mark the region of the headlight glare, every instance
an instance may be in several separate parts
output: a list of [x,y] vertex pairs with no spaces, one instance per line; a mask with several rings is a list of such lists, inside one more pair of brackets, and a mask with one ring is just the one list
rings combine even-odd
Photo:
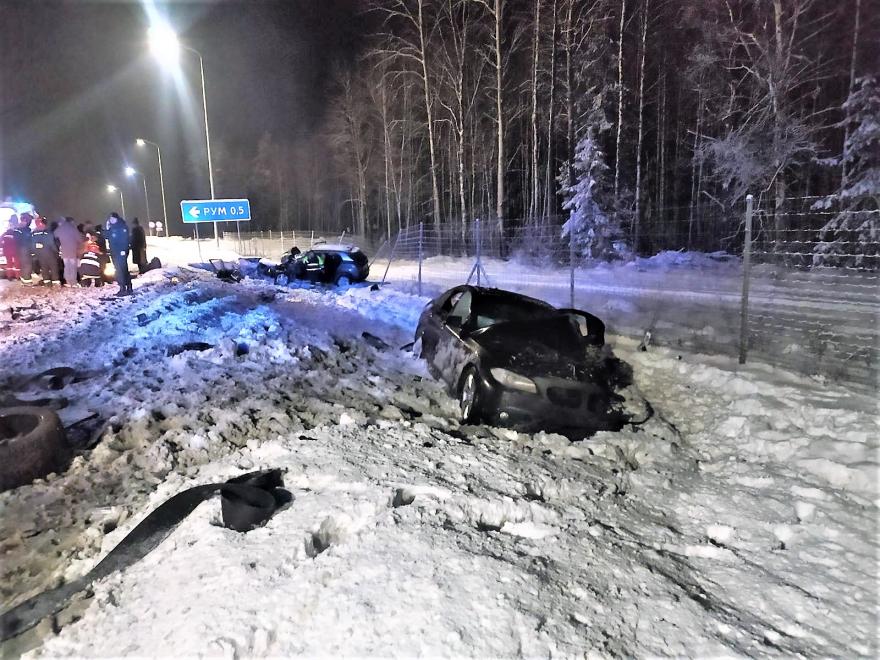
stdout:
[[500,384],[509,388],[531,393],[537,393],[537,387],[533,380],[509,370],[501,368],[494,368],[489,370],[493,378]]

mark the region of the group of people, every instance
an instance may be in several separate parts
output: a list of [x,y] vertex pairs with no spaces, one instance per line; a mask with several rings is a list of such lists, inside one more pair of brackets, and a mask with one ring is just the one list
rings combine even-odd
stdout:
[[107,219],[103,227],[99,224],[87,227],[83,224],[77,224],[71,216],[58,221],[48,222],[38,214],[23,213],[10,218],[9,226],[0,239],[5,265],[5,276],[10,279],[17,277],[23,285],[29,286],[40,283],[46,286],[102,286],[108,257],[113,266],[119,289],[118,295],[132,294],[132,283],[128,265],[129,253],[142,273],[148,269],[145,233],[137,218],[133,219],[131,230],[124,218],[114,211]]

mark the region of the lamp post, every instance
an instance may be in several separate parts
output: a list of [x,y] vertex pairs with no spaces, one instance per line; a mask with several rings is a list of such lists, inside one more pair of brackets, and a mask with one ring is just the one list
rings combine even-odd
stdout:
[[120,199],[122,214],[124,218],[126,214],[124,202],[124,198],[122,190],[116,186],[112,184],[107,184],[107,192],[110,193],[118,192]]
[[142,179],[145,198],[146,207],[147,215],[147,224],[150,220],[150,215],[149,200],[147,188],[146,180],[145,176],[136,171],[133,167],[128,166],[124,169],[126,176],[131,177],[136,175],[140,175]]
[[[161,151],[158,144],[142,138],[138,138],[135,143],[139,146],[143,146],[148,144],[155,147],[157,151],[159,171],[161,192],[163,211],[163,217],[162,219],[163,223],[167,223],[167,212],[165,191],[164,184],[164,178],[162,166]],[[154,223],[148,223],[151,225]]]
[[[204,67],[202,54],[191,47],[181,44],[175,32],[168,25],[156,25],[149,28],[148,35],[150,49],[154,56],[163,64],[167,66],[176,62],[181,48],[190,51],[198,57],[200,68],[203,106],[210,190],[211,200],[215,199],[215,193],[213,175],[208,116]],[[219,248],[219,238],[218,223],[213,221],[216,244]]]

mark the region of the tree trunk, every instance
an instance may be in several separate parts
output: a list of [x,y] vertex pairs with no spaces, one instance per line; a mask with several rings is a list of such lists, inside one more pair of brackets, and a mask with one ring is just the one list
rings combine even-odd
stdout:
[[390,241],[392,234],[391,171],[391,139],[389,129],[386,80],[383,74],[381,82],[380,98],[381,102],[380,110],[383,129],[384,171],[384,184],[385,200],[386,222],[386,239]]
[[641,53],[639,71],[639,96],[638,119],[638,133],[636,155],[635,211],[634,217],[633,248],[637,254],[639,247],[641,216],[641,173],[643,126],[644,92],[644,79],[646,38],[648,18],[649,0],[645,0],[643,8],[641,39]]
[[495,8],[494,12],[495,26],[494,34],[495,44],[496,94],[497,151],[496,211],[499,233],[503,241],[504,231],[505,190],[504,185],[506,167],[505,163],[504,142],[504,124],[502,90],[502,76],[503,72],[502,61],[501,39],[503,0],[495,0]]
[[552,17],[550,79],[547,132],[547,161],[545,185],[545,196],[544,215],[549,218],[555,210],[555,192],[553,184],[555,173],[554,134],[553,136],[555,95],[557,38],[557,0],[552,0]]
[[620,150],[621,140],[622,123],[623,105],[623,62],[622,58],[623,44],[623,38],[626,4],[626,0],[621,0],[621,7],[618,37],[618,70],[617,87],[618,93],[617,116],[617,122],[615,146],[614,187],[614,196],[616,201],[619,191]]
[[695,207],[699,193],[697,186],[697,156],[700,143],[700,137],[702,128],[703,108],[702,79],[700,80],[700,91],[698,97],[697,120],[692,159],[692,168],[691,191],[690,210],[688,222],[688,231],[687,248],[689,251],[692,247]]
[[435,149],[432,103],[430,94],[427,64],[427,49],[425,37],[423,9],[425,0],[418,0],[418,24],[423,87],[425,100],[429,147],[432,193],[433,216],[435,228],[439,236],[440,226],[440,211],[439,190],[437,178],[437,167]]
[[529,211],[529,217],[533,223],[536,219],[538,204],[538,187],[539,177],[538,154],[538,128],[537,117],[538,73],[541,19],[541,0],[534,0],[534,30],[531,98],[532,102],[531,109],[531,131],[532,143],[531,166],[531,178]]
[[573,28],[572,17],[574,0],[568,0],[565,26],[565,44],[566,60],[565,67],[566,89],[566,105],[567,125],[566,136],[567,188],[571,189],[574,185],[574,151],[575,147],[574,140],[573,76],[572,71],[572,32]]
[[[857,58],[858,38],[860,23],[860,16],[861,0],[855,0],[855,13],[853,33],[849,72],[849,81],[848,92],[852,91],[855,79],[855,70]],[[840,190],[842,191],[846,188],[848,179],[847,166],[849,131],[849,122],[845,122],[845,128],[841,162],[841,181]]]

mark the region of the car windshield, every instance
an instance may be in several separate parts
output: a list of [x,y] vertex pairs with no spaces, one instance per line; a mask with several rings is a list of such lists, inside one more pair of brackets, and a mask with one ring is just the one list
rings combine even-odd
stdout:
[[546,316],[554,311],[551,307],[524,299],[512,299],[499,296],[477,296],[472,303],[472,318],[476,329],[482,329],[500,323],[515,321],[527,321]]

